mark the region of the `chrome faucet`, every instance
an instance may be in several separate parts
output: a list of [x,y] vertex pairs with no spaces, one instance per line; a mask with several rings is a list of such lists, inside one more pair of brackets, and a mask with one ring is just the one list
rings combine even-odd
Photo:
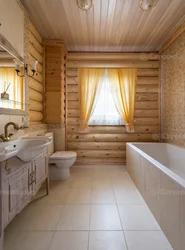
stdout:
[[4,128],[4,134],[0,135],[0,139],[2,139],[2,141],[6,142],[10,140],[10,139],[13,135],[11,132],[9,135],[8,131],[8,127],[12,125],[16,131],[17,130],[24,129],[24,126],[23,125],[19,126],[19,125],[13,122],[10,122],[6,124]]

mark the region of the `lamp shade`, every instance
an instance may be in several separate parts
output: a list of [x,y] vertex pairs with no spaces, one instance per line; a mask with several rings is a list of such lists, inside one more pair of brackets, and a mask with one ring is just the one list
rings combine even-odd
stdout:
[[93,5],[93,0],[76,0],[77,4],[79,8],[85,11],[90,9]]
[[140,0],[140,8],[144,11],[146,11],[152,8],[157,4],[158,0]]

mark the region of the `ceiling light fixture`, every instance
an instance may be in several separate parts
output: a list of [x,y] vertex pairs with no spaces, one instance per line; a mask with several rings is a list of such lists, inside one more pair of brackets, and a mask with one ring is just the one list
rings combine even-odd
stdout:
[[141,10],[146,11],[150,10],[152,8],[157,4],[158,0],[140,0],[140,4],[139,5]]
[[88,10],[93,6],[94,2],[94,0],[76,0],[76,2],[78,6],[81,10],[87,11]]

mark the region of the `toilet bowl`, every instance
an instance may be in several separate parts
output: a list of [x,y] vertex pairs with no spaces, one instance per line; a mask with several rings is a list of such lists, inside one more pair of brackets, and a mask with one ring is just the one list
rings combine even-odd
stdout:
[[46,133],[45,136],[49,137],[52,142],[48,145],[48,154],[49,160],[48,158],[49,168],[49,174],[50,180],[64,180],[70,177],[70,167],[75,163],[77,154],[76,152],[68,151],[60,151],[54,152],[54,145],[53,141],[54,137],[53,136],[53,132],[48,132],[50,133]]
[[67,151],[57,151],[49,157],[49,165],[50,179],[53,180],[64,180],[70,177],[70,167],[75,163],[77,154],[75,153],[77,152]]

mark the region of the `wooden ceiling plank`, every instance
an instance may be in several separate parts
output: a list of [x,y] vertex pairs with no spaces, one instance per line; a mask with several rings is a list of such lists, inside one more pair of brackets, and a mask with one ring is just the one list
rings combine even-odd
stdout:
[[181,0],[175,0],[174,2],[173,0],[167,9],[164,13],[162,17],[159,21],[160,22],[156,23],[155,27],[151,33],[147,38],[143,44],[140,49],[142,52],[144,46],[146,50],[149,50],[151,45],[156,48],[156,46],[159,41],[163,41],[164,38],[161,38],[161,34],[163,34],[163,32],[167,32],[165,33],[168,34],[173,26],[178,21],[179,17],[178,13],[182,13],[180,15],[180,19],[185,12],[185,0],[183,4]]
[[134,42],[133,41],[132,51],[141,51],[140,48],[144,43],[145,41],[150,35],[153,31],[156,25],[160,20],[169,6],[170,4],[173,0],[166,0],[164,1],[159,1],[157,5],[152,9],[148,12],[150,13],[139,33]]
[[74,46],[75,43],[74,42],[73,36],[72,36],[70,28],[69,30],[69,25],[66,14],[64,10],[64,5],[63,7],[62,1],[54,0],[53,0],[53,4],[55,12],[55,18],[57,27],[58,25],[60,37],[64,42],[64,43],[68,45],[68,47]]
[[21,0],[21,1],[30,14],[31,20],[38,30],[43,39],[59,39],[65,41],[68,51],[97,51],[118,52],[122,51],[127,52],[154,51],[162,46],[164,42],[182,23],[185,19],[183,15],[185,11],[185,0],[170,0],[158,1],[157,5],[154,8],[147,12],[142,12],[139,8],[138,4],[139,0],[94,0],[94,6],[88,11],[83,11],[78,8],[75,0]]
[[[179,17],[181,18],[185,17],[185,1],[184,4],[181,4],[181,0],[179,0],[179,4],[178,5],[176,0],[176,5],[168,9],[170,11],[170,15],[167,11],[163,17],[163,30],[161,30],[160,25],[157,25],[150,37],[146,40],[145,47],[147,47],[149,51],[152,45],[156,45],[160,42],[157,41],[161,41],[161,44],[169,35],[170,37],[173,33],[172,29],[174,22],[176,25],[177,21],[178,23]],[[169,16],[173,16],[173,20],[172,18],[169,18]],[[182,20],[182,22],[181,25],[183,22]]]
[[121,20],[124,14],[123,10],[125,2],[126,1],[118,0],[117,0],[115,9],[114,14],[112,25],[110,40],[109,44],[110,48],[109,51],[117,51],[117,46],[119,42],[119,35],[122,31],[123,26],[120,28],[119,24],[121,23]]
[[101,50],[104,51],[105,47],[104,48],[106,33],[106,26],[108,15],[109,1],[111,0],[101,0],[101,19],[100,34],[100,39],[99,43],[100,41]]
[[159,52],[161,55],[177,38],[178,40],[178,37],[182,35],[183,32],[184,34],[185,30],[185,23],[183,23],[175,32],[163,45],[160,49]]
[[105,42],[104,47],[105,45],[105,51],[107,51],[109,49],[110,39],[113,27],[113,20],[115,12],[117,0],[113,0],[113,1],[110,0],[109,3],[107,18],[106,27]]
[[[143,14],[139,11],[138,10],[138,2],[134,1],[128,1],[126,6],[126,3],[125,6],[124,11],[125,15],[123,17],[122,21],[121,19],[121,24],[122,30],[119,42],[118,51],[122,50],[123,47],[124,49],[124,50],[128,51],[130,50],[130,46],[128,42],[126,41],[129,40],[132,36],[132,32],[133,34],[134,29],[130,28],[136,26],[135,22],[135,18],[136,19],[142,15]],[[129,22],[127,21],[128,19],[129,21]]]

